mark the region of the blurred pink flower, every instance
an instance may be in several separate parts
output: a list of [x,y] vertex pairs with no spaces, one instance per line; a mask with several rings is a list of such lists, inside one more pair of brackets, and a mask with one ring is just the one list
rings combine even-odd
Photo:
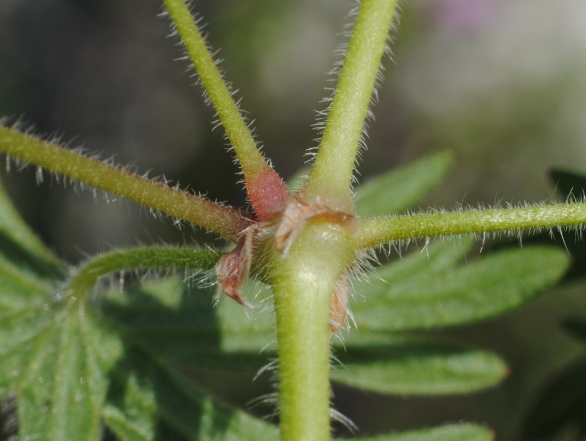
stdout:
[[428,12],[433,23],[441,27],[459,31],[468,31],[477,29],[489,21],[493,17],[497,6],[498,0],[432,0],[428,5]]

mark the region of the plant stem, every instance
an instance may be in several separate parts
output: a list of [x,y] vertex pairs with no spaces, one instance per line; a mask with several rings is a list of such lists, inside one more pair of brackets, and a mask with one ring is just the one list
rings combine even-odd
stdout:
[[279,399],[281,441],[328,440],[330,436],[329,336],[330,298],[336,281],[353,257],[350,238],[344,228],[338,225],[315,220],[310,222],[296,238],[287,254],[276,253],[269,272],[273,285],[277,323],[277,334],[279,353]]
[[78,153],[21,133],[15,130],[0,126],[0,151],[12,156],[89,185],[129,199],[144,205],[197,225],[231,240],[236,241],[243,230],[251,224],[251,220],[241,211],[215,203],[205,199],[148,179]]
[[581,203],[561,204],[501,209],[476,210],[442,213],[393,216],[360,220],[358,226],[358,230],[354,238],[357,247],[363,249],[399,240],[420,238],[424,237],[507,232],[518,234],[524,229],[531,231],[538,231],[544,228],[555,228],[560,229],[564,227],[580,230],[586,223],[586,203]]
[[[225,130],[239,162],[245,179],[248,194],[254,209],[263,221],[273,216],[273,207],[283,205],[288,194],[285,184],[265,159],[258,148],[219,70],[184,0],[164,0],[165,5],[190,58],[194,65],[204,88]],[[267,203],[266,198],[273,198]]]
[[79,300],[85,298],[92,290],[100,278],[113,273],[127,270],[148,269],[166,269],[199,271],[212,269],[220,256],[212,250],[183,247],[158,246],[154,247],[142,247],[117,250],[103,254],[91,259],[80,266],[70,280],[69,287],[72,296]]
[[327,204],[343,211],[351,212],[350,190],[356,158],[366,116],[375,85],[382,56],[386,46],[386,40],[396,8],[397,0],[362,0],[344,63],[315,162],[302,196],[307,200],[319,198]]

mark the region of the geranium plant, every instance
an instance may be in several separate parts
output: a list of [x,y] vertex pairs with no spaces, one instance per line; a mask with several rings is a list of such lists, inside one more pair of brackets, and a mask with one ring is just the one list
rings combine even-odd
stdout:
[[[581,202],[501,208],[400,214],[436,184],[451,162],[451,152],[439,152],[408,167],[370,181],[353,193],[354,172],[365,124],[396,9],[396,0],[364,0],[360,3],[335,91],[324,117],[321,140],[307,176],[295,190],[290,190],[260,151],[184,0],[164,0],[166,11],[197,72],[207,98],[216,111],[240,166],[251,210],[239,210],[128,171],[6,125],[0,128],[0,149],[13,161],[33,164],[56,175],[134,200],[145,206],[215,233],[233,244],[232,248],[155,246],[114,250],[88,259],[76,268],[67,268],[27,230],[2,194],[0,224],[1,256],[0,377],[4,399],[16,399],[19,439],[100,440],[104,425],[121,440],[280,439],[284,440],[330,440],[332,417],[352,426],[351,420],[332,409],[330,379],[356,387],[386,393],[415,394],[463,393],[494,385],[506,375],[506,365],[494,354],[423,335],[399,334],[399,331],[425,330],[479,320],[515,308],[561,278],[569,262],[564,252],[554,248],[534,247],[497,253],[462,266],[456,265],[469,249],[469,240],[462,235],[520,234],[524,231],[580,229],[586,218],[586,206]],[[276,355],[278,361],[265,368],[277,375],[279,428],[216,400],[186,378],[181,366],[258,370]],[[100,282],[116,273],[151,269],[178,270],[214,279],[220,291],[232,298],[211,310],[212,288],[198,287],[187,296],[181,281],[171,276],[120,291]],[[434,429],[380,436],[376,440],[490,439],[489,429],[471,424],[455,424]],[[384,266],[372,284],[361,282],[375,260],[377,248],[424,238],[425,251]],[[245,293],[251,280],[258,281],[273,314],[259,313],[261,301]],[[447,241],[429,245],[429,237],[460,238],[457,248]],[[332,345],[345,368],[331,371]],[[366,299],[348,308],[353,289]],[[276,329],[276,344],[262,352]],[[359,331],[345,332],[353,322]]]

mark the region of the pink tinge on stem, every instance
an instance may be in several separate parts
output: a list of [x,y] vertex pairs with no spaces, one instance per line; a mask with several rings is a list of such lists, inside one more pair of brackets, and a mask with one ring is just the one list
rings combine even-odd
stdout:
[[253,242],[258,230],[255,225],[248,229],[240,239],[235,249],[229,253],[221,256],[216,265],[216,274],[221,291],[243,306],[244,302],[240,294],[243,285],[248,279],[252,262],[253,248]]
[[341,328],[345,326],[348,314],[348,296],[349,282],[347,274],[343,272],[336,282],[331,296],[330,307],[330,325],[329,323],[330,338],[334,337]]
[[[293,242],[310,220],[318,220],[343,226],[350,232],[354,232],[356,227],[356,220],[354,215],[333,210],[326,206],[306,203],[296,198],[292,198],[284,212],[279,225],[275,233],[275,247],[280,253],[287,254]],[[349,278],[346,270],[338,278],[332,291],[330,303],[330,321],[329,326],[330,338],[334,337],[342,327],[346,325],[348,313],[348,304]]]
[[258,219],[261,222],[270,220],[282,213],[290,196],[289,192],[284,182],[272,168],[267,167],[246,182],[246,186],[248,197]]
[[313,203],[307,203],[296,197],[288,203],[275,235],[275,245],[278,251],[286,254],[290,246],[294,240],[310,220],[320,220],[337,224],[342,225],[351,233],[355,232],[356,226],[356,220],[354,215],[338,211],[333,210],[326,206]]

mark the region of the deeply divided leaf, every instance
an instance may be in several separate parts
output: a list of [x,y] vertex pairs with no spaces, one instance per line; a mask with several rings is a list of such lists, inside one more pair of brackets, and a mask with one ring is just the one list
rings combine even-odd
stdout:
[[274,331],[271,313],[259,311],[261,304],[257,305],[253,311],[246,312],[243,307],[230,299],[221,299],[219,306],[214,308],[214,290],[194,287],[187,288],[176,279],[170,279],[146,284],[141,288],[122,294],[112,291],[106,295],[108,302],[105,306],[108,318],[114,321],[137,344],[149,352],[176,364],[188,364],[193,367],[206,368],[246,369],[256,370],[266,363],[268,354],[261,352],[274,337]]
[[0,256],[0,316],[8,315],[17,311],[37,307],[48,301],[57,287],[53,281],[49,281],[40,278],[31,271]]
[[453,155],[451,151],[445,150],[415,161],[407,165],[370,179],[356,189],[356,208],[359,215],[365,217],[383,215],[400,212],[413,206],[438,185],[445,175],[453,160]]
[[490,430],[484,427],[471,424],[451,424],[449,425],[427,429],[416,430],[372,437],[364,438],[352,438],[347,441],[492,441],[494,438],[494,433]]
[[26,309],[0,318],[0,386],[5,394],[26,381],[29,374],[33,374],[41,368],[38,361],[39,351],[45,350],[44,346],[53,343],[46,338],[51,334],[52,314],[41,307]]
[[345,349],[335,352],[343,366],[336,367],[331,375],[333,380],[347,385],[379,393],[407,395],[430,395],[466,393],[496,385],[505,377],[508,371],[506,365],[495,355],[489,352],[447,342],[437,338],[405,336],[362,335],[359,331],[356,336],[350,338]]
[[[560,279],[568,267],[569,261],[567,254],[562,250],[550,247],[524,247],[526,248],[502,251],[452,268],[437,272],[423,272],[403,280],[396,281],[391,278],[386,280],[373,280],[371,285],[367,290],[367,301],[354,303],[353,309],[358,327],[362,329],[399,330],[426,329],[456,325],[485,319],[516,308],[528,301]],[[393,273],[392,265],[401,265],[401,262],[390,264],[391,268],[385,268],[382,272]]]
[[115,379],[109,394],[109,404],[104,413],[106,423],[123,441],[140,440],[161,440],[166,439],[204,441],[213,440],[274,439],[276,435],[276,428],[241,411],[224,404],[201,391],[198,387],[175,373],[141,350],[131,350],[123,362],[117,365],[113,374]]
[[19,412],[19,432],[23,440],[33,436],[49,440],[73,439],[83,441],[99,441],[101,437],[101,410],[105,397],[108,382],[106,373],[96,358],[95,348],[87,337],[88,333],[99,333],[94,327],[86,323],[86,316],[78,311],[64,311],[60,320],[51,327],[52,338],[48,340],[34,362],[37,367],[36,375],[29,375],[17,397]]

